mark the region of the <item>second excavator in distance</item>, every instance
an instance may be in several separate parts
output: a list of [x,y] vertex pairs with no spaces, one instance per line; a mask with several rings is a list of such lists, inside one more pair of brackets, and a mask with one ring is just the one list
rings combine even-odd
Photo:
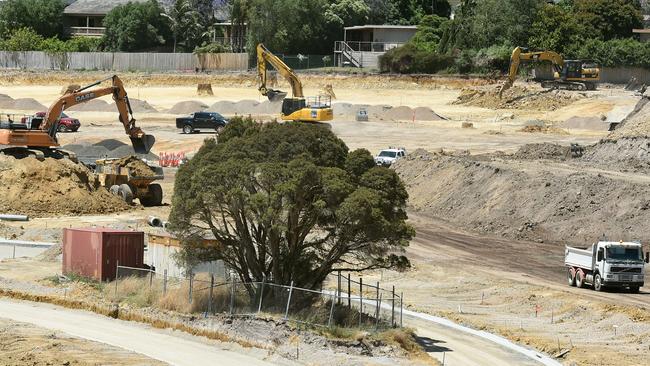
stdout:
[[[117,75],[96,82],[63,95],[53,103],[42,118],[30,118],[24,123],[14,123],[10,122],[5,126],[0,126],[0,145],[4,145],[1,152],[19,158],[30,156],[34,156],[40,159],[47,157],[60,158],[75,155],[57,148],[60,146],[56,135],[58,130],[58,122],[63,111],[73,106],[107,95],[112,95],[119,113],[119,119],[123,126],[126,134],[130,137],[135,154],[148,154],[155,142],[154,136],[145,134],[140,128],[135,126],[135,120],[132,115],[132,109],[122,82]],[[111,86],[92,88],[108,80],[113,81]]]
[[520,64],[526,62],[550,62],[553,67],[553,79],[545,80],[541,80],[541,86],[545,88],[576,90],[595,90],[600,79],[600,69],[595,63],[585,60],[564,60],[561,55],[553,51],[537,51],[531,52],[527,49],[522,47],[516,47],[513,51],[511,57],[508,78],[499,91],[499,96],[513,85],[516,79]]
[[[333,120],[333,111],[331,107],[331,97],[328,95],[321,95],[316,97],[304,98],[303,89],[301,82],[293,70],[289,67],[279,58],[269,51],[262,43],[257,46],[257,67],[260,83],[259,91],[271,101],[276,102],[282,100],[282,106],[281,119],[287,121],[314,122],[323,122]],[[267,88],[267,62],[273,66],[289,83],[292,89],[292,98],[286,98],[288,93]]]

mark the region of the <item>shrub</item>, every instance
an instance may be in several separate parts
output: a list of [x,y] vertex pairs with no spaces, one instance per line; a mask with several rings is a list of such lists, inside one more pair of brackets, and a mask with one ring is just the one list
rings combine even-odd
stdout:
[[446,69],[452,66],[454,62],[454,58],[452,56],[423,51],[418,50],[416,46],[408,43],[403,46],[396,48],[390,50],[380,57],[380,69],[382,72],[403,73],[435,73]]

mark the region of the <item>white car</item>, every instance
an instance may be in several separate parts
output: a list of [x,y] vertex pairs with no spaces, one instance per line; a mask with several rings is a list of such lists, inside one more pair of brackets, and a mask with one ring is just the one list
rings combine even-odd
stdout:
[[384,166],[388,167],[397,160],[406,156],[406,150],[403,148],[390,148],[381,151],[374,159],[377,165]]

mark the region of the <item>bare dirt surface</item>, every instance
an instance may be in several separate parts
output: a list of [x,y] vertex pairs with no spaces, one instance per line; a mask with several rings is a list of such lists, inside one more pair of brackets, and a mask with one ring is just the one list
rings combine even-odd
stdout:
[[[318,74],[304,76],[305,95],[317,95],[322,86],[332,83],[336,96],[332,129],[351,149],[368,148],[373,154],[389,146],[405,147],[412,157],[395,167],[405,179],[411,198],[410,217],[418,232],[407,253],[415,267],[407,273],[383,272],[363,273],[364,279],[382,281],[404,291],[406,302],[414,310],[440,315],[480,329],[485,329],[551,354],[571,348],[561,361],[568,365],[645,365],[650,345],[648,288],[637,294],[610,292],[600,293],[566,286],[562,264],[564,243],[587,245],[604,233],[613,239],[648,239],[647,194],[649,164],[646,109],[638,104],[639,98],[621,88],[606,87],[590,92],[544,92],[536,85],[518,82],[505,100],[493,99],[498,86],[479,79]],[[157,138],[154,152],[195,152],[206,138],[218,138],[213,132],[185,135],[176,129],[174,119],[190,109],[169,113],[173,107],[191,101],[225,115],[247,114],[267,120],[277,116],[279,105],[267,102],[257,91],[254,75],[165,75],[121,74],[132,102],[135,98],[152,107],[136,113],[137,124]],[[29,240],[58,241],[63,227],[97,225],[154,231],[146,225],[146,216],[168,217],[170,207],[133,208],[127,212],[34,219],[29,224],[7,223],[0,232]],[[38,110],[14,108],[16,99],[33,98],[42,105],[50,105],[60,94],[61,86],[73,83],[84,85],[105,76],[98,73],[14,73],[0,75],[2,113],[29,114]],[[62,145],[126,157],[129,143],[108,96],[100,108],[65,111],[82,122],[81,132],[58,135]],[[522,360],[505,360],[501,351],[479,346],[472,348],[472,339],[444,339],[444,332],[433,332],[420,322],[406,323],[419,329],[425,349],[439,361],[444,351],[449,365],[482,365],[481,360],[494,360],[493,364],[522,365]],[[41,280],[60,270],[60,263],[17,260],[0,263],[0,286],[62,295],[63,289],[44,284]],[[165,169],[164,203],[171,202],[175,169]],[[568,156],[570,143],[589,146],[581,159]],[[214,95],[196,96],[196,83],[212,82]],[[610,122],[622,122],[636,107],[637,111],[613,135],[606,132]],[[370,122],[353,121],[359,108],[367,108]],[[327,352],[314,354],[313,364],[330,357]],[[468,93],[462,88],[483,89],[486,93]],[[281,82],[278,88],[288,90],[288,85]],[[471,123],[474,128],[462,128],[464,123]],[[527,126],[545,126],[537,130]]]
[[70,336],[64,333],[36,327],[30,324],[13,321],[0,317],[0,366],[43,366],[54,365],[87,366],[105,364],[124,366],[165,365],[167,364],[138,354],[104,344],[85,340]]
[[0,179],[3,183],[2,193],[0,197],[0,211],[7,212],[33,215],[37,216],[63,214],[73,215],[117,212],[127,208],[123,202],[109,194],[100,184],[96,176],[84,166],[65,159],[58,160],[47,158],[42,162],[34,158],[18,159],[4,155],[0,155]]
[[145,162],[136,156],[127,156],[129,157],[122,158],[117,161],[116,164],[121,167],[129,169],[131,175],[135,177],[154,177],[155,173]]

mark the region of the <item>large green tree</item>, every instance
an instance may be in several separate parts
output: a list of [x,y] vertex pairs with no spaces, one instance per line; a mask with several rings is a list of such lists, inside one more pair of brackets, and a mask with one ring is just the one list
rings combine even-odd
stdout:
[[589,34],[586,30],[577,20],[570,8],[554,5],[546,4],[539,12],[532,26],[528,47],[538,50],[552,50],[564,54],[572,53],[583,44],[585,39],[589,38]]
[[65,5],[64,0],[6,0],[0,3],[0,37],[5,38],[12,34],[16,29],[25,28],[30,28],[43,37],[63,36],[63,12]]
[[206,28],[203,23],[203,18],[198,10],[193,5],[191,0],[176,0],[172,6],[163,15],[168,19],[173,37],[173,52],[176,52],[177,46],[186,51],[193,51],[196,46],[200,45],[205,35]]
[[150,0],[146,2],[130,2],[116,7],[107,14],[104,20],[105,31],[104,42],[107,49],[113,51],[135,51],[148,49],[163,45],[172,38],[168,20],[163,16],[164,10],[156,0]]
[[[187,262],[222,259],[244,282],[259,281],[264,277],[278,283],[287,284],[293,281],[296,286],[318,288],[329,274],[338,269],[346,270],[403,267],[408,265],[408,260],[400,254],[415,232],[406,222],[407,217],[405,209],[407,195],[404,185],[393,170],[376,166],[368,150],[348,151],[347,146],[329,130],[318,126],[290,123],[257,124],[251,120],[234,119],[219,137],[219,142],[207,140],[194,158],[180,169],[177,175],[170,219],[173,229],[182,240]],[[197,237],[206,233],[213,235],[221,245],[214,247],[194,244]]]
[[642,27],[642,9],[639,0],[573,0],[573,11],[578,23],[586,29],[586,33],[592,38],[606,40],[620,38],[627,38],[632,36],[632,29]]

